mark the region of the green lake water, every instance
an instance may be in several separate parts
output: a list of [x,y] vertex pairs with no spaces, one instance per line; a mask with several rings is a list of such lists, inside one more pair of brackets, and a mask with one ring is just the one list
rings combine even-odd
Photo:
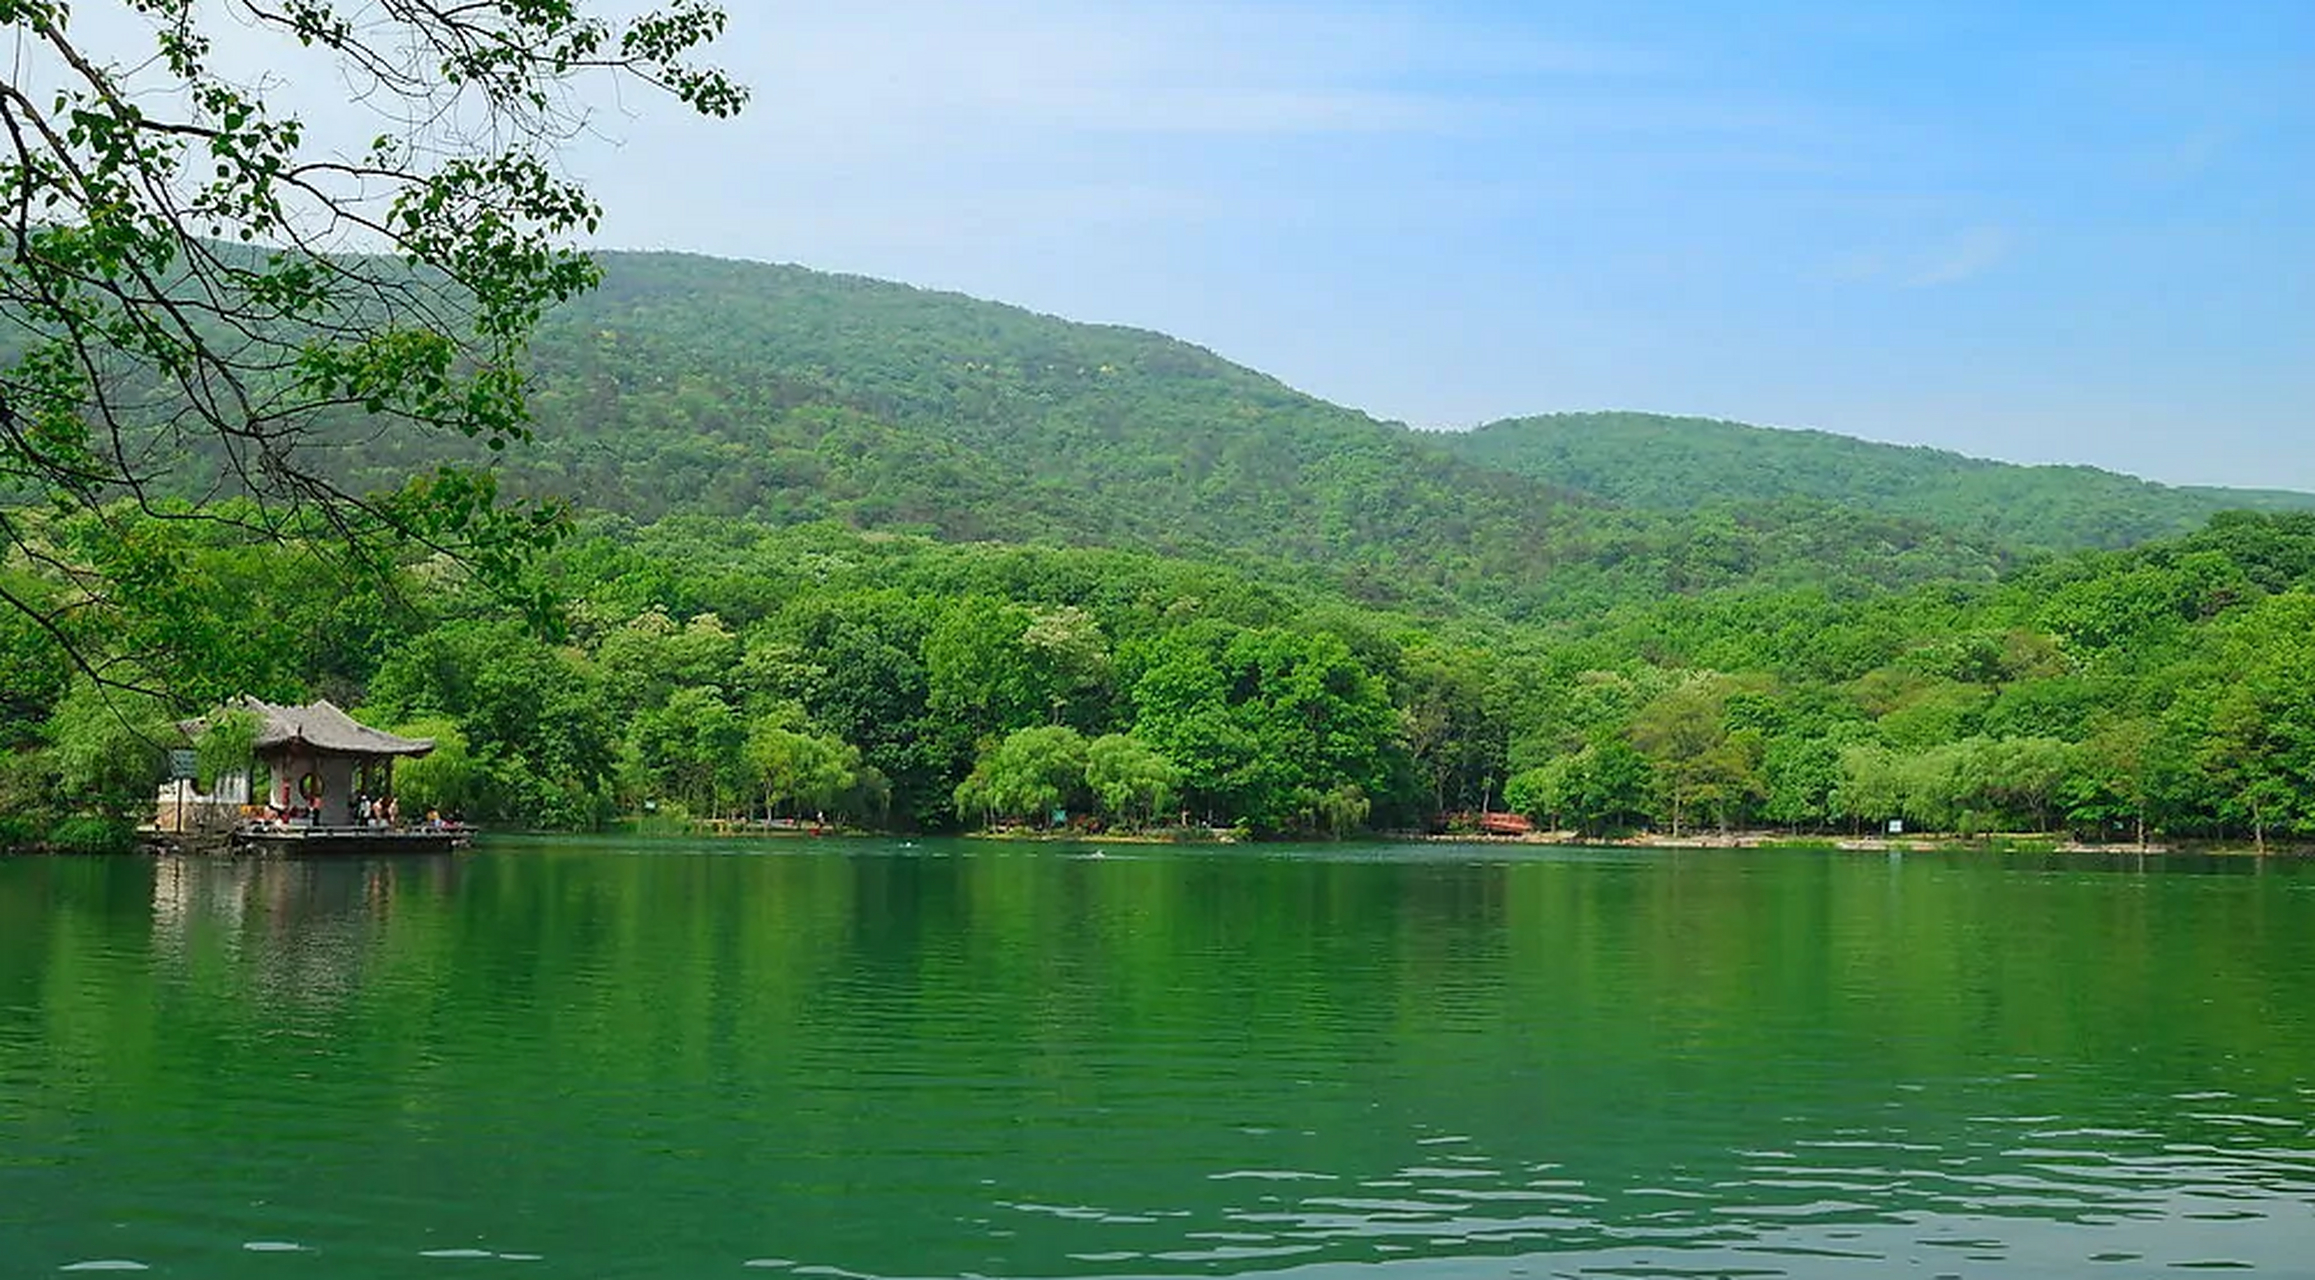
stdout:
[[635,842],[501,840],[459,857],[384,861],[0,859],[0,1278],[110,1269],[189,1277],[1018,1277],[1285,1274],[1304,1280],[1527,1276],[2138,1276],[2230,1268],[2315,1277],[2315,865],[2281,862],[1346,846],[1178,852],[926,841]]

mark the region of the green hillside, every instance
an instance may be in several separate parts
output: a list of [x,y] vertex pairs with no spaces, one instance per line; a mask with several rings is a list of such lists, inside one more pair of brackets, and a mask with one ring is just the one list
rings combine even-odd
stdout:
[[[641,520],[702,514],[786,525],[821,519],[955,540],[1045,541],[1223,558],[1276,576],[1316,572],[1363,599],[1413,601],[1438,592],[1513,614],[1580,614],[1638,594],[1809,581],[1862,590],[1951,578],[1986,580],[2008,560],[2004,549],[1917,521],[1822,508],[1766,507],[1699,519],[1630,510],[1552,482],[1458,460],[1441,439],[1318,400],[1186,343],[1143,331],[1075,323],[961,296],[793,268],[674,255],[606,254],[604,287],[551,316],[535,347],[539,441],[504,460],[511,485]],[[433,455],[367,444],[356,456],[363,477],[391,481]]]
[[[1142,330],[1075,323],[969,297],[787,267],[669,254],[604,254],[604,286],[549,315],[532,348],[537,441],[495,459],[508,488],[643,522],[699,515],[783,527],[818,521],[946,539],[1096,546],[1225,561],[1274,581],[1314,578],[1363,601],[1439,612],[1453,602],[1514,618],[1583,619],[1634,600],[1718,590],[1810,586],[1849,596],[1947,581],[1982,582],[2048,551],[2127,546],[2192,529],[2217,509],[2315,505],[2307,496],[2169,488],[2085,468],[2024,468],[1828,436],[1632,414],[1564,416],[1500,423],[1465,436],[1420,432],[1311,397],[1192,345]],[[393,488],[445,458],[485,459],[480,444],[348,420],[329,470],[363,489]],[[220,459],[190,458],[166,493],[189,498],[233,488]]]
[[1713,503],[1821,502],[1932,524],[1965,539],[2016,548],[2065,549],[2127,546],[2195,529],[2217,511],[2315,509],[2315,495],[2294,492],[2167,486],[2086,466],[2026,466],[1983,460],[1932,448],[1874,443],[1819,431],[1774,429],[1716,420],[1623,412],[1557,414],[1499,421],[1466,433],[1438,437],[1456,456],[1477,465],[1541,479],[1643,509],[1678,512]]
[[[9,509],[21,553],[1,560],[0,670],[0,847],[114,848],[152,801],[155,733],[238,692],[285,702],[323,694],[441,747],[396,782],[412,801],[504,825],[593,826],[623,815],[837,818],[863,826],[931,829],[1047,822],[1056,808],[1102,824],[1219,826],[1281,836],[1414,829],[1506,803],[1555,828],[1599,832],[1771,826],[1799,832],[1918,831],[2315,840],[2315,513],[2228,513],[2132,548],[2023,555],[1975,525],[2024,542],[2124,541],[2192,505],[2269,500],[1799,436],[1826,456],[1927,463],[1916,476],[1749,459],[1760,432],[1714,427],[1726,454],[1632,444],[1620,465],[1538,479],[1455,456],[1470,447],[1325,404],[1178,341],[893,285],[695,258],[612,256],[604,291],[555,315],[537,346],[539,440],[504,459],[510,482],[579,504],[576,534],[542,556],[480,576],[412,547],[394,564],[345,565],[338,534],[317,521],[283,539],[231,498],[205,523],[155,503]],[[440,458],[439,442],[372,430],[340,448],[351,478],[393,481]],[[78,655],[160,696],[98,688]]]

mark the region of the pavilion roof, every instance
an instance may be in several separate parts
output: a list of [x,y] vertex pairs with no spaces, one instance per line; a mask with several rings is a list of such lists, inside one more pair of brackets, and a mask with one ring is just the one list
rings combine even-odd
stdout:
[[296,706],[274,704],[246,697],[231,705],[256,714],[260,721],[253,747],[258,751],[300,746],[321,754],[372,756],[419,756],[433,750],[433,740],[407,738],[361,724],[327,699]]

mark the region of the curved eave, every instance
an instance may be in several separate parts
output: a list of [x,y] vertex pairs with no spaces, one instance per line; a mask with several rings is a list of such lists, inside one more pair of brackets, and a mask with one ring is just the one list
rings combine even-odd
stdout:
[[361,758],[420,757],[431,753],[435,745],[431,740],[404,740],[404,745],[353,748],[316,744],[299,735],[255,745],[254,754],[291,754],[315,757],[357,757]]

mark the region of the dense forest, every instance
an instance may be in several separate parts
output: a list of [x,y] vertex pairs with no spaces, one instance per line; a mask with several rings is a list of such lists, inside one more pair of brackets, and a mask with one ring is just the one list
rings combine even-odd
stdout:
[[[557,495],[642,522],[691,513],[782,525],[822,520],[954,540],[1044,541],[1220,559],[1271,575],[1319,575],[1363,600],[1431,608],[1443,596],[1515,617],[1561,616],[1602,609],[1632,595],[1733,586],[1818,584],[1852,593],[1958,578],[1988,579],[2015,561],[2012,547],[1868,507],[1762,503],[1705,513],[1655,511],[1456,457],[1437,437],[1324,402],[1188,344],[1140,330],[1077,324],[985,301],[852,277],[678,255],[606,254],[603,286],[551,314],[534,344],[538,441],[502,463],[510,490]],[[442,448],[422,438],[349,449],[348,472],[381,487],[429,464]]]
[[1641,509],[1670,512],[1776,502],[1858,509],[1928,524],[1958,538],[2019,549],[2118,548],[2191,531],[2218,512],[2230,510],[2315,510],[2315,496],[2296,492],[2166,486],[2086,466],[2022,466],[1977,459],[1926,447],[1879,444],[1818,431],[1771,429],[1730,422],[1635,413],[1570,413],[1502,421],[1437,439],[1456,456],[1471,463],[1540,479]]
[[[146,722],[226,692],[344,699],[372,720],[443,744],[401,780],[409,797],[497,824],[589,827],[646,808],[691,815],[805,814],[908,829],[1047,819],[1055,807],[1118,825],[1189,821],[1277,835],[1427,827],[1442,813],[1509,804],[1550,825],[1595,833],[1767,826],[1796,832],[1857,831],[1899,817],[1916,830],[2277,838],[2315,833],[2315,516],[2236,514],[2182,540],[2046,562],[1996,584],[1928,587],[1848,601],[1811,588],[1633,600],[1598,617],[1542,628],[1468,611],[1429,617],[1377,609],[1321,587],[1268,582],[1221,565],[1128,551],[939,541],[817,524],[782,529],[686,516],[638,527],[612,517],[591,521],[531,570],[553,616],[538,619],[427,564],[353,594],[301,549],[191,539],[199,525],[154,524],[180,589],[120,609],[107,628],[198,667],[175,707],[145,706]],[[12,616],[0,624],[0,732],[14,748],[0,768],[0,831],[15,843],[104,843],[149,802],[155,764],[128,694],[102,695]]]
[[[1503,468],[1529,465],[1326,405],[1180,342],[873,282],[687,257],[611,255],[605,289],[554,314],[537,348],[539,440],[502,464],[508,487],[574,502],[570,531],[507,578],[410,553],[382,573],[351,569],[322,538],[273,538],[155,513],[14,513],[36,555],[0,562],[0,588],[27,602],[61,591],[57,565],[89,564],[134,587],[66,617],[86,670],[21,610],[0,610],[0,846],[108,847],[148,808],[166,726],[232,695],[338,699],[364,718],[441,744],[399,779],[406,798],[502,826],[590,827],[646,811],[666,818],[797,816],[903,830],[1071,822],[1305,836],[1434,828],[1444,816],[1510,806],[1562,831],[1912,830],[2280,841],[2315,836],[2315,514],[2219,510],[2231,497],[2084,472],[1954,462],[1931,507],[1904,501],[1939,478],[1944,456],[1897,450],[1921,478],[1855,485],[1853,500],[1786,482],[1718,427],[1687,449],[1601,429],[1603,459],[1537,478]],[[399,480],[426,460],[373,442],[346,451],[348,477]],[[1885,448],[1804,438],[1870,469]]]

